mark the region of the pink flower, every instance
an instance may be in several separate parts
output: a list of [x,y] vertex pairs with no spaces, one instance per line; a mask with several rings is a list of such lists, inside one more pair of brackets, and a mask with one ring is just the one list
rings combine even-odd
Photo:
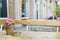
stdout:
[[10,18],[8,19],[7,20],[6,18],[5,23],[14,23],[14,20]]

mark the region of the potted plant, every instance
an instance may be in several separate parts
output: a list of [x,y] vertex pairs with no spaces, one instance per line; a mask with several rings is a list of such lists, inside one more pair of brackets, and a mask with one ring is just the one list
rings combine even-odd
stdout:
[[60,16],[60,7],[56,7],[56,14],[59,18]]
[[55,9],[56,9],[55,13],[56,11],[57,19],[60,20],[60,7],[58,6],[57,5]]
[[14,20],[10,18],[9,19],[5,19],[5,23],[4,27],[6,31],[6,35],[11,35],[15,32],[13,32],[14,28],[13,30]]

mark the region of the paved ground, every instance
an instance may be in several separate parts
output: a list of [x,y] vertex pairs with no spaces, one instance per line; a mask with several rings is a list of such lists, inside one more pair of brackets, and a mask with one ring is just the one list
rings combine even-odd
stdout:
[[16,36],[5,35],[5,32],[4,31],[0,31],[0,40],[60,40],[60,32],[35,32],[31,31],[33,32],[29,31],[30,32],[26,31],[24,32],[23,30],[19,36],[14,35]]

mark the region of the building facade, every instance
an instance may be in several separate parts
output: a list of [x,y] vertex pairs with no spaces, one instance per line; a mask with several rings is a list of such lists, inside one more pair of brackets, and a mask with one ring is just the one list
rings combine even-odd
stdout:
[[[22,18],[28,18],[28,19],[43,19],[43,18],[49,18],[50,16],[54,16],[55,15],[55,10],[54,10],[56,6],[56,2],[57,0],[7,0],[7,11],[8,11],[8,18],[12,18],[17,20],[21,20]],[[45,26],[41,26],[41,30],[44,29]],[[37,26],[39,30],[40,26]],[[53,27],[51,27],[51,30]],[[19,25],[17,25],[18,27]],[[36,26],[33,26],[36,27]],[[48,28],[48,27],[47,28]],[[50,27],[49,27],[50,28]],[[28,29],[28,28],[27,28]],[[33,28],[32,28],[33,29]],[[35,29],[34,29],[35,30]],[[49,29],[48,30],[49,30]]]
[[23,16],[24,18],[27,17],[30,19],[36,19],[49,18],[49,17],[54,15],[55,14],[55,10],[54,10],[56,6],[56,0],[10,0],[8,1],[9,5],[9,17],[12,18],[17,19],[21,19]]

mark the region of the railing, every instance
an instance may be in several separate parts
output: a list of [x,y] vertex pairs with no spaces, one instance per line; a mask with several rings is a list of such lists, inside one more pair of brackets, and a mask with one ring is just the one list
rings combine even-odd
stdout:
[[[41,20],[15,20],[14,23],[17,24],[27,25],[27,29],[28,29],[28,25],[32,25],[36,26],[34,25],[39,26],[56,26],[57,27],[57,31],[58,33],[58,29],[60,25],[60,20],[43,20],[45,21]],[[4,24],[5,23],[4,20],[0,20],[0,24]]]

